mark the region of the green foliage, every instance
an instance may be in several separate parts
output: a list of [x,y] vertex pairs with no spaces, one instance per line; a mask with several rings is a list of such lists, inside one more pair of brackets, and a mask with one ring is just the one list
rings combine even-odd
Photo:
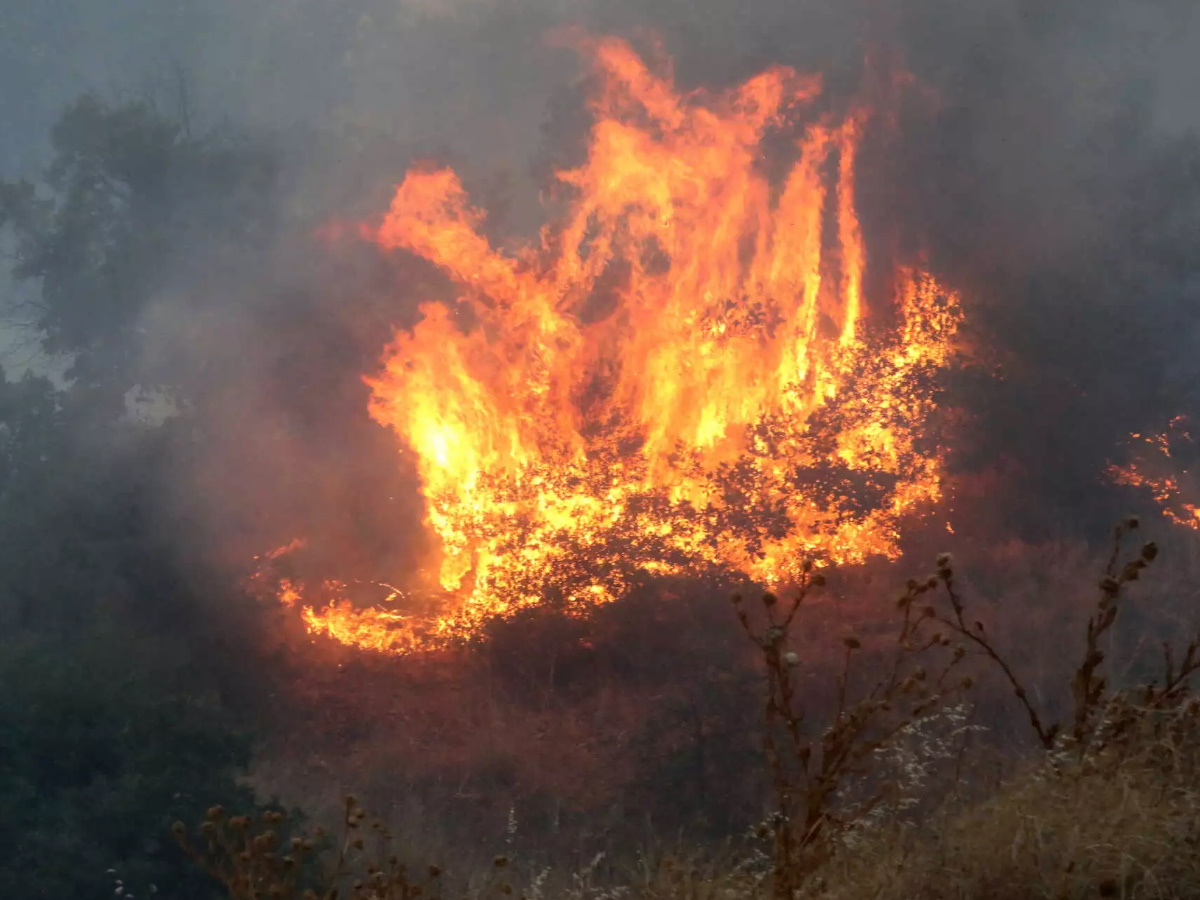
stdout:
[[249,742],[233,730],[229,715],[210,697],[193,694],[161,647],[96,627],[83,637],[64,644],[37,638],[9,639],[0,645],[0,891],[6,897],[67,896],[77,898],[113,896],[114,870],[131,892],[145,897],[151,883],[168,897],[208,897],[207,881],[185,866],[167,831],[173,817],[194,815],[214,798],[245,805],[253,799],[234,779],[249,757]]
[[250,757],[246,699],[255,695],[258,659],[227,636],[247,633],[212,601],[179,554],[184,543],[163,502],[163,486],[171,479],[171,442],[178,427],[141,425],[125,416],[125,396],[133,386],[172,387],[165,373],[146,371],[139,335],[143,317],[204,240],[245,239],[261,217],[252,213],[272,182],[268,158],[229,138],[198,138],[145,104],[109,105],[87,96],[67,109],[52,135],[53,161],[39,182],[0,183],[0,223],[15,250],[12,275],[36,290],[28,307],[9,312],[42,335],[45,351],[70,357],[70,387],[62,391],[43,378],[0,379],[0,724],[0,897],[112,897],[118,883],[127,894],[195,898],[212,896],[212,883],[189,864],[169,834],[173,818],[194,816],[215,799],[247,807],[254,797],[238,780]]
[[188,869],[166,832],[172,816],[190,812],[215,797],[248,804],[252,797],[234,781],[249,755],[249,743],[221,694],[230,661],[206,659],[195,598],[165,549],[152,502],[160,445],[149,439],[119,453],[114,444],[123,428],[107,429],[108,442],[82,441],[81,411],[73,396],[56,392],[44,379],[0,383],[0,609],[7,639],[0,643],[0,895],[17,898],[47,896],[112,897],[116,877],[135,895],[153,885],[178,897],[209,896],[207,880]]
[[112,106],[87,95],[67,109],[51,133],[53,160],[38,184],[28,181],[0,183],[0,227],[7,226],[15,238],[16,260],[12,273],[17,280],[36,283],[38,296],[22,318],[25,324],[40,330],[47,353],[70,355],[74,361],[69,373],[81,385],[106,397],[111,411],[118,411],[127,390],[138,384],[157,384],[157,374],[143,371],[138,350],[139,319],[179,273],[200,263],[217,233],[227,247],[264,238],[264,217],[270,215],[275,169],[269,154],[223,135],[197,137],[144,102]]

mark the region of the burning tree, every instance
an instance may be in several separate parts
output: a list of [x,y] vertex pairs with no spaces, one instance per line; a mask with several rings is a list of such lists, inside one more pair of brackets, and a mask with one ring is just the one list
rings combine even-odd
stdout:
[[[932,375],[948,361],[960,316],[958,297],[913,265],[879,263],[880,277],[868,280],[868,256],[854,196],[859,149],[874,112],[862,101],[840,113],[814,111],[821,80],[779,66],[723,94],[678,92],[669,74],[655,74],[619,39],[583,39],[596,84],[586,162],[557,176],[573,197],[565,216],[515,253],[500,252],[481,235],[483,212],[471,207],[456,173],[440,167],[409,171],[381,225],[365,231],[382,249],[413,252],[440,267],[462,290],[453,302],[425,304],[415,328],[396,334],[371,385],[371,414],[415,456],[431,532],[439,549],[432,605],[361,610],[343,584],[327,583],[322,603],[308,604],[302,586],[290,581],[279,596],[303,607],[309,628],[347,642],[397,652],[473,633],[484,621],[558,597],[567,609],[585,609],[620,597],[638,577],[730,573],[770,585],[793,579],[805,558],[855,563],[873,555],[895,556],[899,522],[941,496],[941,453],[923,434],[935,405]],[[777,181],[766,173],[767,146],[782,136],[789,146],[785,176]]]

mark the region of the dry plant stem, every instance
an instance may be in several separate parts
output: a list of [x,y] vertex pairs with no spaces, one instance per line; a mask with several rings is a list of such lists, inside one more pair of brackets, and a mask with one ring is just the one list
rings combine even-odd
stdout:
[[1044,748],[1052,749],[1060,727],[1056,724],[1047,726],[1028,697],[1028,693],[1005,658],[998,652],[986,635],[982,623],[977,621],[972,628],[965,620],[965,607],[955,588],[953,570],[948,566],[939,566],[938,577],[945,590],[952,612],[952,618],[939,613],[936,619],[961,637],[971,642],[995,664],[1013,689],[1015,695],[1027,715],[1030,725]]
[[1184,655],[1177,668],[1174,661],[1172,649],[1168,641],[1163,643],[1163,665],[1164,673],[1163,686],[1155,690],[1153,707],[1169,705],[1181,699],[1187,693],[1189,680],[1200,668],[1200,634],[1192,638],[1186,646]]
[[[1107,656],[1101,648],[1102,640],[1116,622],[1123,590],[1129,583],[1138,579],[1141,573],[1158,555],[1155,543],[1145,543],[1136,557],[1121,565],[1121,554],[1126,536],[1138,527],[1138,519],[1130,518],[1114,529],[1112,548],[1100,584],[1100,596],[1095,610],[1086,623],[1084,652],[1071,680],[1073,710],[1070,725],[1070,743],[1081,757],[1095,747],[1102,709],[1113,707],[1120,698],[1111,695],[1107,677],[1102,670]],[[954,574],[948,554],[939,558],[937,579],[944,587],[952,614],[938,613],[938,620],[975,646],[998,668],[1018,699],[1038,740],[1047,751],[1053,749],[1063,729],[1061,723],[1048,723],[1033,704],[1026,689],[1009,663],[996,647],[980,622],[968,623],[964,604],[955,587]],[[1147,698],[1167,704],[1183,690],[1187,681],[1200,667],[1200,635],[1188,644],[1181,665],[1176,668],[1169,645],[1164,645],[1164,687],[1159,690],[1148,688]],[[1119,720],[1110,730],[1121,731]]]
[[[411,877],[407,868],[391,850],[392,836],[380,822],[371,825],[379,840],[374,853],[368,852],[362,826],[367,816],[353,796],[346,798],[337,853],[329,867],[320,872],[305,873],[305,864],[318,862],[317,841],[298,833],[285,845],[290,852],[280,853],[280,831],[286,818],[281,813],[269,812],[263,818],[264,828],[258,831],[248,816],[227,817],[219,806],[211,809],[199,829],[204,838],[202,847],[191,841],[182,822],[172,826],[180,845],[202,869],[223,884],[232,900],[338,900],[343,897],[359,900],[415,900],[419,897],[433,899],[439,894],[439,868],[430,866],[428,880],[423,884]],[[307,873],[314,884],[305,888],[301,881]],[[319,828],[313,834],[320,841],[325,833]]]
[[921,632],[933,613],[914,613],[913,602],[918,595],[934,588],[936,582],[911,583],[899,606],[903,613],[896,638],[896,650],[883,676],[859,700],[851,697],[851,676],[861,645],[856,637],[845,637],[843,662],[836,683],[836,706],[832,720],[817,737],[806,732],[807,716],[798,698],[792,673],[801,661],[787,649],[789,629],[809,592],[824,582],[807,564],[796,597],[780,611],[780,601],[772,594],[764,594],[762,601],[767,624],[761,633],[754,630],[740,597],[733,598],[740,623],[762,652],[767,672],[764,748],[777,806],[773,821],[773,885],[775,896],[790,898],[809,875],[833,854],[838,839],[884,800],[884,789],[877,789],[848,812],[836,809],[851,777],[868,774],[872,755],[890,743],[920,716],[945,703],[947,696],[962,685],[949,685],[949,675],[964,657],[961,649],[954,650],[933,680],[916,660],[950,645],[941,633],[926,637]]
[[[1064,728],[1038,711],[1012,665],[995,645],[980,621],[971,621],[955,582],[950,555],[939,556],[936,574],[922,581],[910,580],[896,607],[901,612],[894,653],[882,677],[858,699],[853,699],[851,675],[861,643],[854,637],[846,638],[842,665],[836,683],[836,706],[832,721],[815,736],[797,694],[792,671],[801,661],[787,649],[790,628],[809,593],[824,581],[806,564],[796,597],[785,605],[769,592],[761,598],[767,626],[756,632],[740,597],[733,598],[740,623],[761,650],[767,673],[764,749],[777,806],[772,820],[774,893],[777,898],[791,898],[804,881],[833,854],[839,838],[884,800],[882,791],[874,791],[850,811],[838,808],[850,778],[869,771],[871,755],[885,747],[921,716],[944,706],[952,692],[972,685],[969,678],[956,683],[949,677],[966,656],[966,645],[972,646],[993,663],[1014,692],[1040,744],[1049,751],[1055,747]],[[1136,579],[1157,554],[1155,544],[1145,544],[1136,558],[1120,565],[1124,539],[1138,524],[1133,518],[1115,528],[1113,546],[1100,586],[1101,596],[1087,624],[1084,653],[1072,680],[1074,707],[1070,725],[1070,740],[1081,756],[1095,747],[1100,723],[1106,721],[1110,739],[1137,719],[1132,712],[1112,715],[1117,698],[1110,697],[1100,643],[1116,622],[1123,587]],[[1161,687],[1148,688],[1141,709],[1167,707],[1186,694],[1188,678],[1200,668],[1200,637],[1195,636],[1177,665],[1169,646],[1164,648],[1165,676]],[[932,679],[918,661],[952,644],[942,633],[926,633],[936,623],[961,639]],[[950,610],[941,613],[934,604],[917,605],[922,596],[935,591],[942,586]],[[1109,705],[1107,717],[1099,715]]]

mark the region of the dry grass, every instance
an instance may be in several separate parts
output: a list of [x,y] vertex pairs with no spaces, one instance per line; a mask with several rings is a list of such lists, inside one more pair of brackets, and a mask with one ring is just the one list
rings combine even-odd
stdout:
[[[1062,721],[1052,721],[984,626],[969,615],[948,555],[939,556],[936,576],[912,583],[897,605],[905,613],[898,643],[912,655],[946,644],[940,633],[923,642],[911,625],[910,608],[921,601],[921,620],[944,628],[955,645],[953,663],[969,650],[989,666],[1010,689],[1042,752],[980,802],[966,803],[958,793],[942,800],[942,810],[915,822],[902,817],[841,819],[840,831],[819,860],[789,854],[786,842],[775,839],[773,896],[982,898],[1122,896],[1182,897],[1200,895],[1200,820],[1197,816],[1200,704],[1190,691],[1191,678],[1200,667],[1200,635],[1194,635],[1179,648],[1164,643],[1159,678],[1145,685],[1116,689],[1110,682],[1104,641],[1120,615],[1127,589],[1156,559],[1159,549],[1151,542],[1131,552],[1125,547],[1139,523],[1133,518],[1116,528],[1112,550],[1098,585],[1098,600],[1086,623],[1070,685],[1071,711]],[[779,805],[776,829],[803,834],[812,818],[787,817],[788,794],[806,787],[801,781],[776,789]],[[914,726],[928,710],[918,703],[898,711],[888,702],[899,722]],[[868,741],[875,754],[906,732],[903,726]],[[817,797],[833,817],[843,808],[835,791]],[[779,662],[764,648],[770,691]],[[844,727],[841,704],[836,719],[824,728],[826,737]],[[961,759],[955,759],[955,780],[962,776]],[[860,704],[881,693],[877,685]],[[767,761],[774,751],[768,736]]]
[[934,612],[917,604],[921,596],[936,587],[936,579],[910,583],[896,605],[900,613],[891,649],[869,686],[856,692],[852,684],[863,641],[852,634],[843,638],[844,660],[836,685],[836,705],[828,721],[813,725],[798,688],[795,672],[804,662],[789,648],[790,631],[810,591],[822,587],[824,579],[807,567],[795,598],[784,605],[770,592],[762,597],[764,624],[756,630],[740,596],[733,598],[740,623],[762,653],[768,681],[764,711],[764,753],[774,793],[775,809],[760,829],[772,837],[772,891],[777,898],[791,898],[809,876],[830,859],[849,831],[872,815],[888,799],[891,785],[886,781],[869,782],[880,755],[934,710],[945,708],[958,688],[968,685],[954,681],[954,673],[965,658],[965,648],[952,646],[943,633],[933,630]]
[[820,872],[811,894],[832,898],[879,898],[883,900],[998,900],[1105,897],[1192,898],[1200,895],[1200,721],[1192,704],[1155,723],[1143,722],[1125,745],[1080,764],[1049,760],[1032,766],[989,798],[926,830],[885,829]]

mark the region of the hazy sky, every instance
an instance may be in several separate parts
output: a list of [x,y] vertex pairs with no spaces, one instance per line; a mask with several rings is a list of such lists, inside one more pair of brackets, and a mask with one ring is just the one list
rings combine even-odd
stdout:
[[8,174],[30,164],[62,104],[86,89],[120,97],[151,93],[168,103],[182,71],[203,113],[277,125],[309,120],[333,127],[362,126],[449,144],[462,153],[485,141],[491,158],[518,158],[536,144],[536,130],[548,97],[570,77],[572,58],[545,45],[544,34],[554,25],[571,21],[626,32],[641,26],[659,30],[680,60],[681,77],[726,81],[771,59],[826,68],[861,54],[864,36],[871,30],[899,33],[914,66],[951,79],[979,56],[1004,42],[1048,81],[1077,81],[1081,96],[1112,78],[1151,77],[1159,80],[1152,94],[1162,122],[1191,125],[1200,120],[1200,105],[1192,99],[1197,31],[1193,3],[1155,0],[1134,3],[1008,0],[910,0],[906,2],[823,0],[573,0],[0,0],[0,166]]

